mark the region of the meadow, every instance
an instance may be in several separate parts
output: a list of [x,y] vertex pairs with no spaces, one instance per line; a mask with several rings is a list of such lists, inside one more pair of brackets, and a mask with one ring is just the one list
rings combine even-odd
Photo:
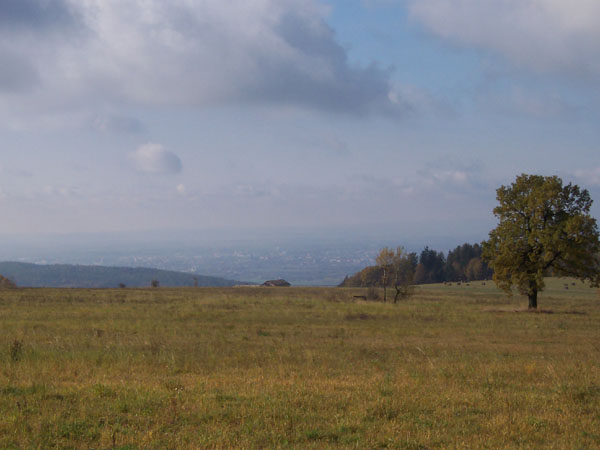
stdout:
[[528,314],[524,297],[508,297],[488,283],[418,286],[414,296],[397,304],[352,299],[365,290],[338,288],[206,288],[91,290],[61,289],[21,289],[0,291],[0,448],[147,449],[182,448],[390,448],[413,449],[444,448],[600,448],[600,299],[597,290],[571,280],[551,280],[538,300],[543,312]]

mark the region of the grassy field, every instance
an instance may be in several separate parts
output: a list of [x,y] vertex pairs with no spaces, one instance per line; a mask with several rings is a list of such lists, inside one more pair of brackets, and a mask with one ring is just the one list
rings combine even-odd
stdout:
[[419,287],[414,297],[397,305],[351,300],[360,289],[312,288],[269,289],[265,288],[80,290],[32,289],[0,291],[0,448],[145,448],[498,448],[600,448],[600,300],[597,290],[566,280],[551,280],[539,299],[543,313],[524,313],[525,298],[509,298],[488,284]]

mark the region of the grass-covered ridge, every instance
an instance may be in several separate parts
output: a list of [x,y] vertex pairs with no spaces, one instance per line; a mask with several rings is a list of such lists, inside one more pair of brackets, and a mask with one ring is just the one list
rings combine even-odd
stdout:
[[527,305],[523,298],[508,298],[488,284],[420,286],[414,298],[396,305],[351,300],[360,289],[293,288],[285,289],[244,288],[88,290],[24,289],[0,291],[0,448],[382,448],[541,448],[590,448],[600,446],[600,308],[597,290],[566,280],[552,280],[540,297],[540,305],[548,314],[519,312]]
[[210,286],[231,287],[241,282],[217,277],[174,271],[140,267],[113,267],[92,265],[53,264],[45,265],[17,262],[0,262],[0,273],[22,287],[114,288],[122,284],[128,287],[145,287],[150,286],[153,280],[159,281],[159,285],[173,287]]

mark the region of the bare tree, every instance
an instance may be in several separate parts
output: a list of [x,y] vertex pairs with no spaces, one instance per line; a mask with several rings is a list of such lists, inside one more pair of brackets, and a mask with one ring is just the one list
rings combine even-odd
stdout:
[[384,292],[384,303],[387,302],[387,286],[389,282],[390,276],[389,278],[390,272],[393,268],[395,254],[394,250],[387,247],[384,247],[380,252],[376,258],[376,263],[382,270],[382,275],[381,282],[383,286]]
[[412,293],[412,286],[414,278],[414,268],[416,260],[415,255],[406,253],[403,247],[398,247],[394,250],[385,246],[380,252],[376,258],[376,262],[382,273],[381,277],[381,281],[384,291],[384,302],[387,302],[387,287],[391,285],[395,288],[394,304],[402,297],[406,297]]
[[392,269],[394,280],[395,295],[394,299],[394,303],[397,303],[400,298],[405,298],[412,294],[414,278],[416,258],[416,255],[412,254],[407,254],[402,247],[397,247],[396,251],[393,258]]

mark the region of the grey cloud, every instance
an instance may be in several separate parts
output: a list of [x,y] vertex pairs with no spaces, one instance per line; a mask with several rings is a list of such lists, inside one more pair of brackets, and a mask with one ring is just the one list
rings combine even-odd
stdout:
[[7,171],[8,174],[16,177],[25,178],[31,178],[34,176],[33,172],[27,170],[19,169],[12,169]]
[[354,114],[365,114],[373,112],[390,114],[403,112],[402,108],[395,106],[388,98],[390,88],[387,80],[388,74],[374,66],[364,69],[351,69],[343,65],[333,65],[330,79],[317,79],[298,72],[292,67],[279,65],[274,67],[269,61],[265,61],[265,67],[269,68],[261,82],[254,85],[248,96],[252,100],[303,106],[335,112]]
[[19,29],[24,28],[33,31],[38,31],[42,29],[55,28],[60,28],[73,25],[76,21],[67,2],[63,0],[2,0],[0,3],[0,27],[4,29]]
[[39,75],[35,67],[27,60],[11,51],[3,51],[0,47],[0,92],[8,92],[17,93],[29,91],[33,87],[39,84],[40,80]]
[[109,115],[110,116],[97,116],[92,122],[92,126],[99,131],[110,133],[127,134],[136,134],[142,132],[144,129],[142,122],[135,118],[129,117]]
[[391,70],[382,70],[374,64],[366,68],[352,67],[348,63],[346,51],[336,42],[334,32],[323,20],[310,19],[293,11],[283,15],[274,29],[276,35],[305,60],[306,66],[298,70],[298,66],[289,64],[284,60],[271,59],[266,55],[260,55],[260,61],[267,69],[264,73],[264,79],[257,83],[254,96],[272,101],[313,106],[327,110],[340,112],[359,113],[390,111],[396,109],[389,98],[391,88],[389,80]]
[[[27,99],[28,111],[34,110],[36,102],[42,102],[44,111],[61,108],[92,108],[98,105],[157,105],[202,107],[208,105],[245,103],[279,105],[353,114],[385,113],[394,114],[405,111],[402,101],[391,97],[390,70],[376,66],[358,67],[349,64],[346,52],[336,41],[334,31],[326,24],[320,4],[315,0],[253,0],[246,2],[198,1],[176,0],[171,1],[95,0],[68,3],[52,0],[45,3],[28,0],[21,7],[16,0],[3,4],[5,16],[18,17],[22,25],[38,22],[46,24],[77,21],[87,30],[75,39],[49,39],[34,46],[17,32],[9,35],[34,68],[43,75],[44,100],[36,96]],[[55,11],[53,17],[45,18],[44,9]]]

